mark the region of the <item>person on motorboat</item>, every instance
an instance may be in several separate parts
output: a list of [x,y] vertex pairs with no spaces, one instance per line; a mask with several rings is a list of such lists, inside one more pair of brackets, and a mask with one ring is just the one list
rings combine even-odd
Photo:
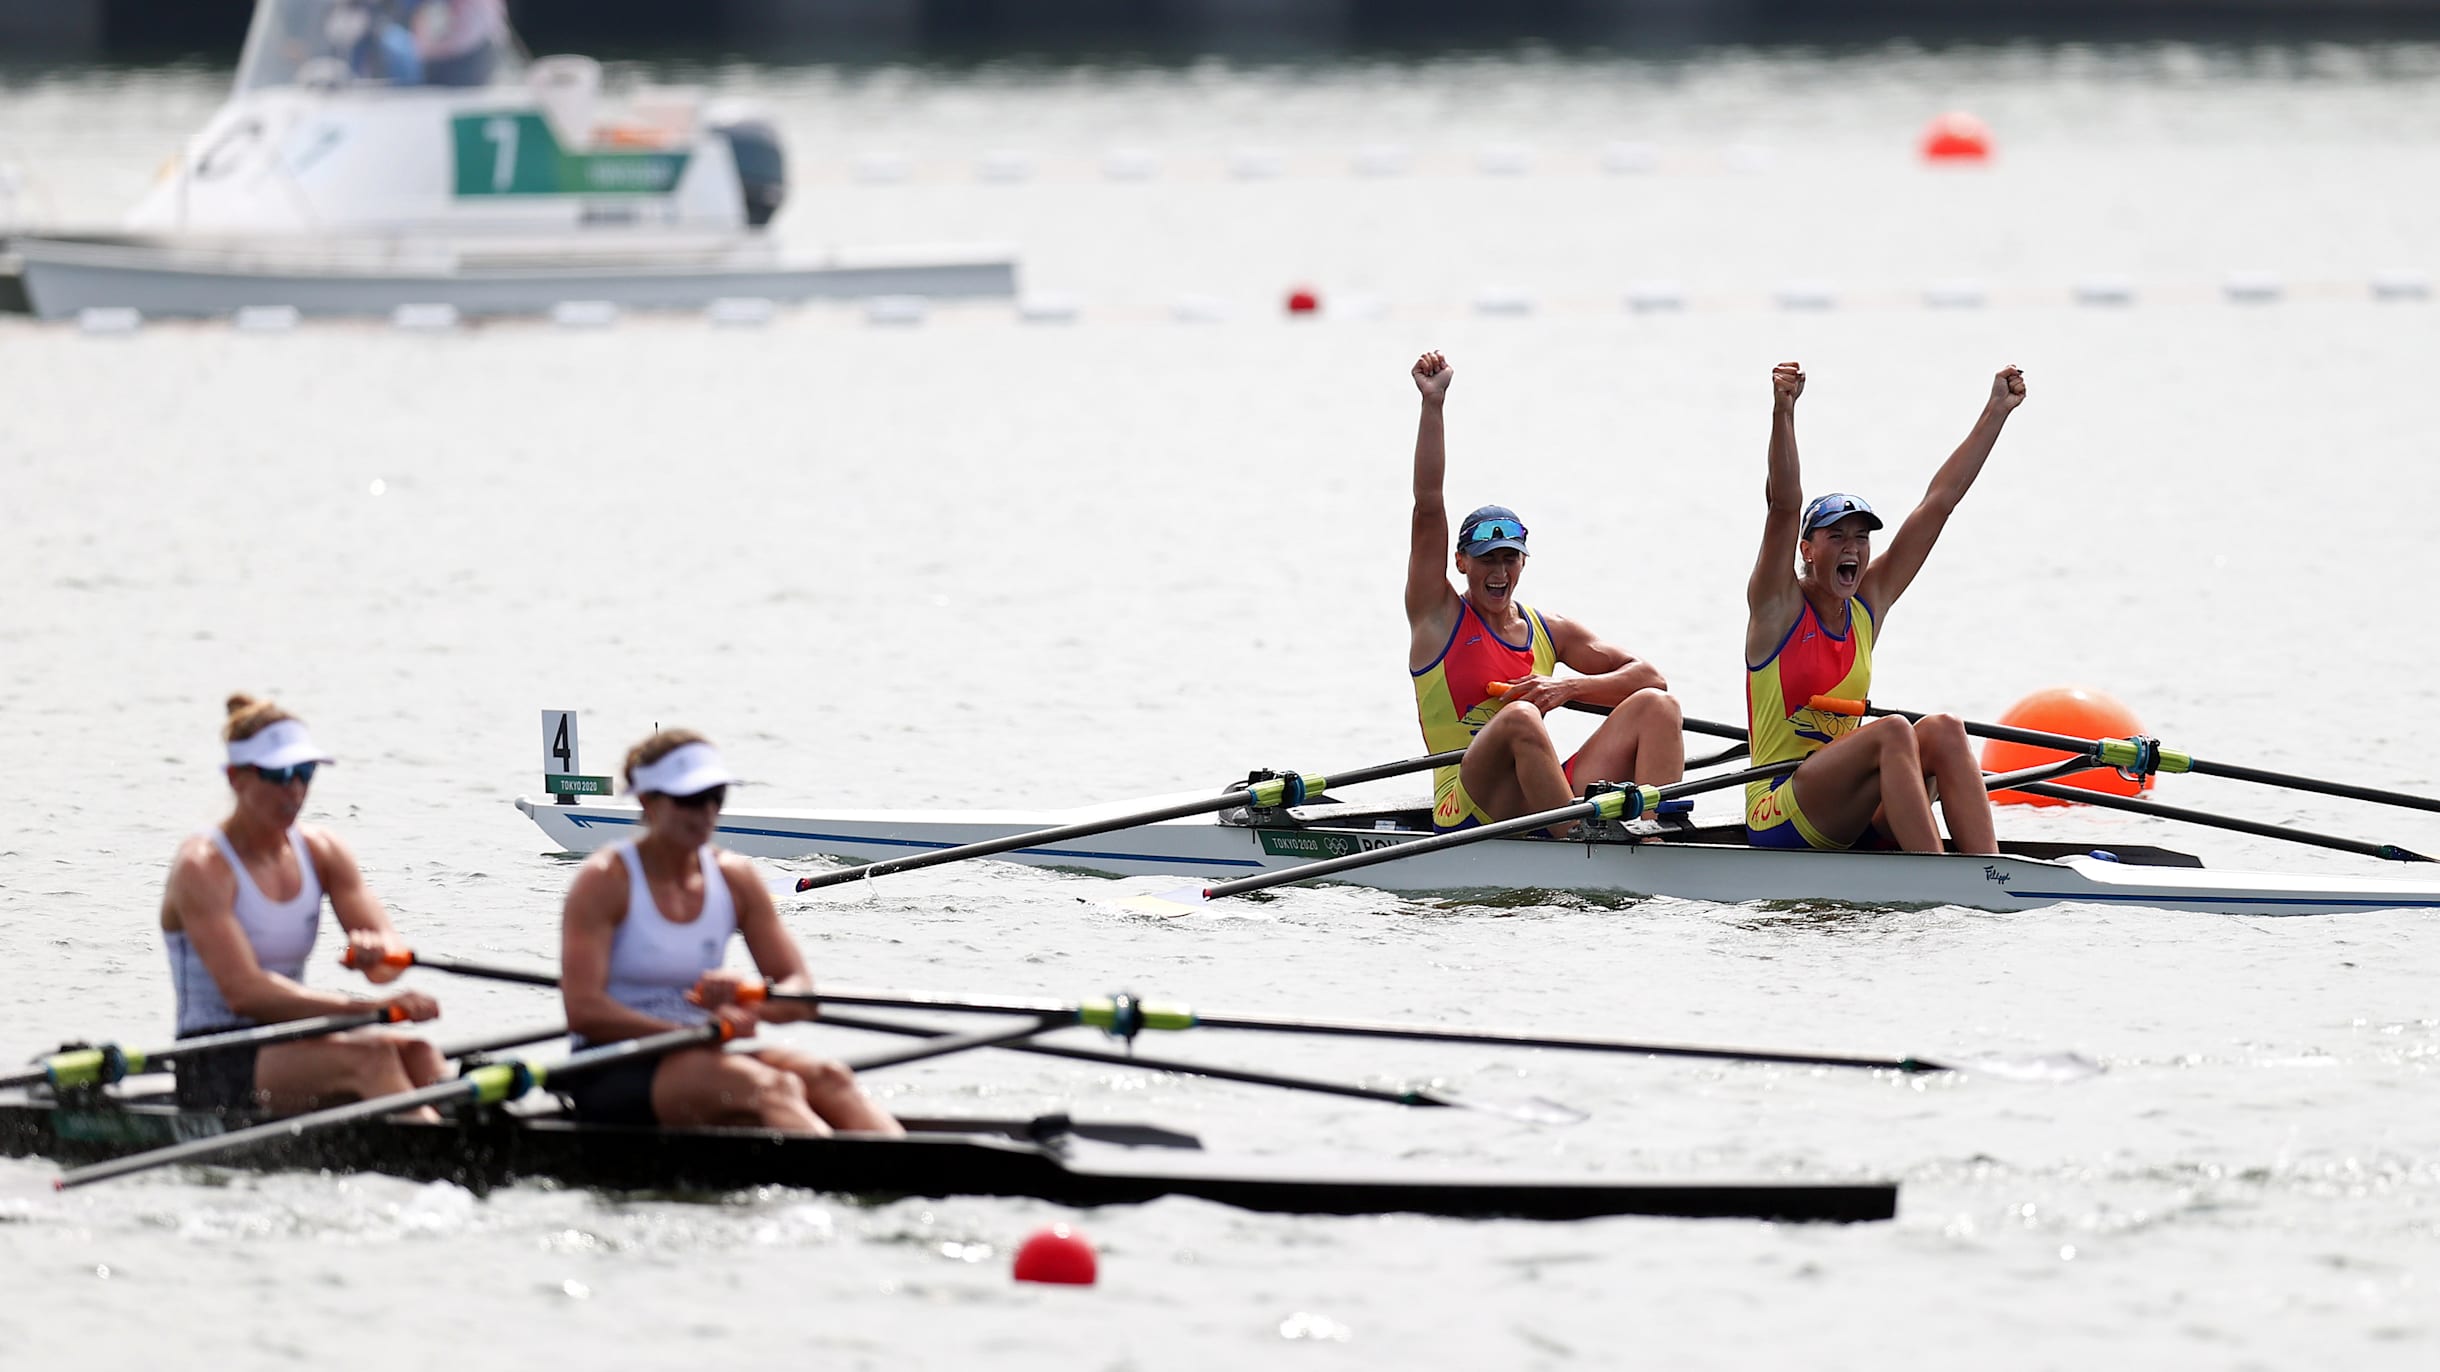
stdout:
[[[776,992],[811,992],[812,977],[752,862],[713,844],[720,809],[734,777],[711,742],[692,730],[660,730],[633,748],[625,761],[624,780],[641,805],[644,834],[593,854],[581,865],[565,899],[560,980],[567,1021],[576,1047],[624,1041],[721,1017],[745,1039],[759,1023],[812,1019],[812,1003],[752,997],[744,989],[763,983]],[[707,1045],[616,1066],[572,1082],[565,1092],[580,1120],[625,1125],[752,1126],[819,1135],[842,1129],[898,1136],[901,1126],[866,1095],[845,1065],[799,1050],[769,1045],[738,1053]],[[730,940],[741,935],[758,972],[724,967]]]
[[1746,839],[1755,846],[1823,850],[1892,845],[1912,853],[1943,850],[1932,804],[1941,804],[1956,851],[1986,855],[1998,852],[1990,800],[1962,722],[1952,714],[1872,719],[1812,703],[1867,701],[1878,635],[1993,450],[2008,417],[2027,395],[2022,371],[2012,365],[1997,372],[1981,415],[1878,558],[1871,545],[1882,520],[1861,497],[1835,492],[1804,500],[1793,415],[1807,378],[1796,362],[1775,366],[1764,531],[1747,590],[1749,617],[1745,639],[1751,762],[1757,766],[1802,759],[1794,773],[1747,784]]
[[[273,702],[239,694],[227,700],[225,773],[236,803],[227,819],[184,840],[173,861],[158,917],[167,944],[180,1038],[369,1008],[364,1000],[303,985],[325,898],[348,939],[354,962],[377,984],[394,980],[403,968],[386,964],[385,955],[405,948],[347,845],[327,828],[297,822],[316,769],[333,760],[311,740],[302,722]],[[368,1028],[261,1048],[223,1050],[177,1063],[176,1097],[184,1109],[289,1114],[340,1101],[399,1093],[443,1079],[448,1067],[431,1043],[411,1035]],[[428,1021],[440,1013],[432,996],[406,989],[386,998],[411,1020]]]
[[[1410,369],[1421,403],[1413,470],[1413,507],[1405,606],[1410,632],[1409,666],[1426,746],[1434,752],[1465,750],[1461,764],[1435,769],[1434,829],[1460,829],[1566,806],[1596,781],[1668,784],[1682,778],[1685,763],[1681,709],[1659,670],[1571,620],[1527,607],[1516,596],[1528,559],[1527,528],[1510,508],[1486,504],[1467,515],[1454,533],[1455,567],[1465,589],[1454,588],[1445,569],[1452,538],[1443,492],[1446,451],[1444,408],[1455,370],[1441,353],[1428,351]],[[1543,716],[1573,700],[1610,707],[1609,715],[1574,755],[1563,760]],[[1556,676],[1560,664],[1579,675]]]
[[414,36],[425,85],[452,87],[478,87],[490,83],[509,32],[505,0],[411,0],[406,20]]
[[424,64],[414,34],[390,0],[341,0],[327,18],[325,34],[333,49],[343,57],[350,75],[359,80],[401,87],[419,85],[424,79]]

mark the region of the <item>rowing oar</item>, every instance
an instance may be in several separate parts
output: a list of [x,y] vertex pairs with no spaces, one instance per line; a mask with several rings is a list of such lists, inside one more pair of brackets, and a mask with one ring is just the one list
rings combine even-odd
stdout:
[[2058,800],[2291,842],[2392,861],[2431,862],[2436,859],[2394,844],[2368,842],[2285,825],[2245,819],[2102,792],[1993,777],[1993,790],[2010,789]]
[[[1142,1031],[1205,1028],[1370,1037],[1636,1055],[1921,1072],[1952,1070],[1943,1064],[1915,1058],[1886,1059],[1572,1037],[1376,1023],[1237,1016],[1204,1016],[1183,1007],[1150,1004],[1126,995],[1079,1002],[1032,999],[987,1001],[904,991],[831,988],[810,993],[780,992],[750,985],[738,989],[742,1002],[761,998],[812,1003],[825,1011],[820,1022],[862,1028],[827,1012],[833,1006],[1028,1017],[1044,1024],[1005,1032],[1016,1038],[1067,1025],[1090,1026],[1129,1040]],[[444,966],[457,974],[522,982],[555,981],[542,974],[451,959],[418,959],[418,965]],[[1055,1056],[1068,1052],[1045,1045],[1024,1045]],[[1197,1065],[1162,1069],[1204,1072]]]
[[151,1050],[128,1050],[114,1044],[64,1050],[42,1059],[37,1069],[0,1078],[0,1089],[42,1083],[57,1089],[114,1084],[127,1076],[160,1069],[172,1063],[231,1048],[265,1046],[323,1036],[369,1025],[400,1022],[407,1017],[400,1007],[384,1005],[357,1012],[307,1018],[181,1040],[166,1048]]
[[[1873,1069],[1915,1073],[1952,1070],[1948,1065],[1912,1057],[1891,1059],[1546,1035],[1421,1025],[1249,1016],[1205,1016],[1183,1006],[1149,1003],[1126,994],[1078,1002],[1030,999],[985,1001],[898,991],[833,989],[812,992],[761,992],[768,999],[811,1002],[822,1007],[841,1006],[1038,1017],[1060,1025],[1082,1025],[1128,1040],[1147,1030],[1181,1031],[1195,1028],[1387,1039],[1792,1065]],[[743,987],[740,998],[754,999],[754,987]],[[823,1022],[846,1023],[825,1012]]]
[[1208,901],[1321,878],[1347,871],[1588,819],[1631,820],[1656,809],[1664,801],[1740,785],[1793,772],[1802,760],[1794,760],[1658,787],[1646,784],[1615,786],[1559,808],[1412,841],[1395,843],[1224,882],[1215,885],[1126,898],[1119,905],[1159,913],[1182,913]]
[[[2098,808],[2105,808],[2394,861],[2429,862],[2435,859],[2396,844],[2367,842],[2283,825],[2260,822],[2078,788],[2041,784],[2043,767],[1985,777],[1986,789],[1994,792],[2011,790]],[[2120,760],[2141,761],[2142,746],[2135,740],[2094,740],[1993,725],[1966,723],[1966,730],[2002,741],[2017,741],[2071,753],[2060,774],[2119,765]],[[1922,713],[1881,709],[1822,695],[1807,703],[1842,714],[1896,714],[1917,721]],[[2191,763],[2196,773],[2223,765],[2204,763],[2160,749],[2161,770],[2170,770],[2165,759],[2176,757]],[[1606,714],[1608,708],[1570,701],[1570,707]],[[2110,750],[2116,757],[2104,755],[2096,745],[2125,744],[2125,751]],[[2329,793],[2347,795],[2363,788],[2349,787]],[[2403,796],[2402,800],[2426,805],[2419,797]],[[1707,725],[1705,732],[1729,726]],[[1744,730],[1731,730],[1735,736],[1744,737]]]
[[1311,773],[1291,774],[1251,783],[1216,796],[1199,798],[1116,816],[995,838],[905,857],[885,860],[800,878],[795,887],[799,893],[856,880],[989,856],[1017,849],[1084,838],[1145,824],[1212,813],[1238,806],[1269,808],[1299,804],[1326,791],[1456,764],[1462,760],[1463,750],[1455,750],[1328,775]]
[[[382,958],[385,965],[403,968],[417,965],[433,970],[538,986],[556,988],[560,982],[555,975],[464,962],[451,958],[420,954],[410,950],[392,950]],[[341,966],[361,970],[355,948],[351,947],[340,953]]]
[[456,1078],[417,1089],[281,1119],[211,1137],[198,1139],[68,1171],[53,1182],[60,1190],[165,1166],[208,1159],[260,1143],[293,1139],[315,1130],[431,1106],[496,1104],[516,1098],[537,1087],[642,1058],[656,1057],[688,1046],[726,1041],[733,1034],[724,1020],[714,1019],[703,1024],[583,1050],[552,1064],[513,1062],[487,1064]]
[[1023,1048],[1024,1041],[1063,1025],[1054,1017],[1035,1017],[1031,1022],[1020,1026],[1003,1026],[962,1035],[953,1033],[924,1031],[929,1041],[922,1044],[844,1061],[843,1065],[855,1073],[987,1047]]
[[[1492,1102],[1420,1088],[1392,1090],[1152,1056],[1098,1049],[1020,1041],[991,1045],[1029,1054],[1222,1080],[1415,1107],[1453,1108],[1477,1111],[1532,1124],[1569,1125],[1583,1122],[1590,1117],[1581,1110],[1538,1097],[1519,1103]],[[825,1011],[821,1022],[839,1028],[927,1038],[936,1044],[947,1041],[946,1031]]]
[[[2440,813],[2440,799],[2207,760],[2161,746],[2157,740],[2146,737],[2093,739],[2009,726],[1968,721],[1962,726],[1970,735],[2092,757],[2102,764],[2137,773],[2162,772],[2213,776],[2431,812]],[[1917,722],[1926,717],[1920,712],[1873,706],[1867,702],[1817,696],[1808,703],[1816,709],[1858,716],[1894,716]]]

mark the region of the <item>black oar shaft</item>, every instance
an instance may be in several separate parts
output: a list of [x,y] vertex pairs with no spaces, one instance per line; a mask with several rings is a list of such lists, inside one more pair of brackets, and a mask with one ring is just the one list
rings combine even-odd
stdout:
[[[1220,883],[1202,890],[1204,899],[1217,899],[1285,885],[1315,880],[1334,874],[1509,836],[1527,833],[1597,816],[1603,807],[1597,798],[1526,816],[1371,849]],[[1661,799],[1666,800],[1716,790],[1794,771],[1800,762],[1793,760],[1764,767],[1656,788]]]
[[[1176,1006],[1145,1003],[1139,1006],[1150,1028],[1199,1028],[1377,1038],[1620,1054],[1909,1071],[1950,1070],[1938,1064],[1914,1058],[1892,1059],[1545,1035],[1424,1025],[1269,1017],[1204,1015]],[[790,993],[773,998],[813,1000],[825,1007],[820,1020],[844,1025],[849,1022],[827,1008],[840,1005],[944,1012],[1035,1016],[1067,1023],[1109,1024],[1111,1002],[1081,1004],[1039,999],[985,1000],[896,991],[835,989],[812,995]]]
[[440,971],[537,986],[556,988],[559,980],[555,975],[460,961],[452,958],[419,954],[414,955],[414,965]]
[[[1748,731],[1740,726],[1694,718],[1682,718],[1681,729],[1686,733],[1740,742],[1747,741]],[[1614,707],[1580,700],[1572,700],[1565,703],[1564,708],[1606,717],[1612,713]]]
[[2021,789],[2028,785],[2097,769],[2104,765],[2084,757],[2073,757],[2053,763],[2040,765],[2006,773],[1983,773],[1983,784],[1986,791],[1993,792]]
[[[991,839],[799,878],[795,888],[799,893],[853,881],[1096,836],[1120,829],[1219,812],[1234,807],[1258,803],[1257,788],[1249,785],[1214,796],[1198,797],[1151,809]],[[1461,749],[1329,774],[1325,779],[1327,788],[1336,789],[1455,764],[1464,757]]]
[[2055,785],[2018,783],[2008,788],[2048,798],[2292,842],[2393,861],[2426,862],[2435,860],[2420,853],[2391,844],[2378,844],[2281,825],[2244,819],[2105,793]]
[[1390,1024],[1197,1015],[1197,1027],[1470,1044],[1484,1046],[1597,1052],[1627,1055],[1919,1072],[1952,1070],[1940,1064],[1915,1058],[1894,1059],[1671,1044],[1662,1044]]
[[843,1064],[852,1071],[861,1072],[988,1047],[1012,1047],[1060,1025],[1051,1017],[1045,1017],[1021,1026],[1004,1026],[965,1034],[945,1033],[935,1034],[922,1044],[847,1060]]
[[563,1023],[549,1026],[541,1026],[439,1046],[440,1055],[448,1061],[480,1054],[486,1054],[567,1036],[567,1026]]
[[[1124,1052],[1030,1042],[1014,1042],[996,1045],[1013,1051],[1068,1060],[1157,1071],[1410,1106],[1441,1107],[1456,1104],[1453,1100],[1424,1091],[1399,1091]],[[944,1031],[850,1015],[824,1014],[822,1021],[841,1028],[938,1039]]]

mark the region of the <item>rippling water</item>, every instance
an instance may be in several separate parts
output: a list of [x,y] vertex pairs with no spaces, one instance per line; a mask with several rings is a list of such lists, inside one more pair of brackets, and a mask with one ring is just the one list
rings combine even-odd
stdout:
[[[761,784],[741,804],[1058,804],[1212,784],[1252,766],[1344,767],[1415,751],[1398,614],[1415,351],[1454,357],[1452,501],[1513,504],[1538,535],[1524,598],[1582,617],[1663,666],[1696,715],[1732,719],[1772,361],[1803,358],[1809,480],[1902,505],[1970,422],[1996,365],[2022,363],[2034,390],[1888,640],[1880,696],[1987,717],[2038,685],[2100,684],[2193,752],[2428,791],[2435,656],[2418,617],[2435,498],[2422,370],[2437,341],[2432,306],[2368,301],[2373,272],[2432,267],[2440,53],[2156,49],[1265,70],[702,73],[775,105],[800,156],[793,241],[1015,240],[1029,289],[1074,293],[1082,322],[1036,329],[980,308],[889,331],[818,310],[747,332],[665,317],[583,334],[515,323],[439,338],[335,324],[270,338],[181,325],[116,340],[0,322],[0,645],[14,803],[0,850],[0,1061],[76,1036],[166,1037],[170,1002],[151,911],[176,839],[221,813],[213,726],[229,689],[276,692],[344,756],[313,796],[422,948],[539,962],[570,870],[508,802],[534,785],[536,707],[581,708],[593,771],[657,721],[706,728]],[[52,1199],[44,1164],[0,1161],[0,1345],[13,1365],[348,1361],[374,1367],[809,1354],[827,1366],[1243,1364],[1287,1341],[1328,1365],[2152,1365],[2427,1366],[2440,1339],[2440,1035],[2429,919],[2395,913],[2275,922],[2071,907],[2038,913],[1794,911],[1525,897],[1491,908],[1333,888],[1170,922],[1113,911],[1091,878],[977,866],[789,906],[821,974],[845,983],[1074,995],[1131,987],[1230,1011],[1353,1016],[1933,1057],[2082,1051],[2110,1069],[2083,1081],[1929,1080],[1210,1034],[1173,1051],[1318,1075],[1567,1100],[1596,1117],[1569,1130],[977,1055],[876,1075],[899,1107],[1150,1118],[1279,1164],[1441,1165],[1537,1174],[1897,1177],[1900,1220],[1846,1231],[1626,1220],[1556,1226],[1254,1217],[1186,1201],[1082,1215],[1105,1267],[1093,1292],[1012,1286],[1008,1253],[1056,1208],[981,1199],[876,1206],[781,1190],[699,1206],[524,1187],[488,1200],[386,1180],[165,1174]],[[107,219],[219,97],[212,73],[69,78],[0,87],[0,148],[46,220]],[[2361,868],[2356,859],[2108,816],[2004,813],[2008,833],[2176,843],[2223,865]],[[2429,848],[2413,815],[2176,777],[2167,799]],[[1924,117],[1963,103],[1994,123],[2003,156],[1982,173],[1930,174],[1908,152]],[[452,1036],[529,1023],[556,1007],[517,988],[439,983]],[[1379,318],[1287,324],[1275,303],[1296,282],[1380,301]],[[2240,309],[2217,295],[2230,271],[2281,273],[2288,303]],[[1919,288],[1959,275],[1989,283],[1991,309],[1925,311]],[[1628,315],[1621,292],[1657,277],[1685,283],[1685,313]],[[2133,308],[2075,308],[2068,286],[2096,274],[2136,283]],[[1790,280],[1832,283],[1841,309],[1782,313],[1768,302]],[[1351,176],[1356,151],[1397,142],[1411,161],[1400,177]],[[994,150],[1031,158],[1029,183],[988,185],[972,169]],[[1533,299],[1531,318],[1476,317],[1467,302],[1491,287]],[[1600,170],[1616,140],[1650,146],[1648,174]],[[1149,154],[1153,180],[1104,180],[1116,148]],[[1483,149],[1532,150],[1523,175],[1482,175]],[[1190,294],[1231,312],[1218,327],[1168,319]],[[1275,180],[1231,178],[1249,149],[1277,152]],[[853,168],[888,152],[907,179],[863,185]]]

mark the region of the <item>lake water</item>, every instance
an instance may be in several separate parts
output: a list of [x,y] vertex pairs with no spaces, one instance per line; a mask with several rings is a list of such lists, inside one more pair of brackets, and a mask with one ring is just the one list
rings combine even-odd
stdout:
[[[176,840],[224,812],[215,729],[228,690],[275,693],[343,757],[313,793],[421,949],[542,963],[570,867],[509,804],[537,787],[536,709],[581,709],[590,771],[659,722],[706,729],[754,779],[739,805],[1060,805],[1213,785],[1255,766],[1348,767],[1416,752],[1399,611],[1415,352],[1453,358],[1451,502],[1511,504],[1535,530],[1523,599],[1574,615],[1663,667],[1695,716],[1737,718],[1742,582],[1758,525],[1770,364],[1803,360],[1806,480],[1902,509],[1971,422],[1998,365],[2023,365],[2032,393],[1887,637],[1877,698],[1987,718],[2038,686],[2099,685],[2193,753],[2427,792],[2439,653],[2420,616],[2439,481],[2426,417],[2440,312],[2371,298],[2376,274],[2431,270],[2440,210],[2440,49],[2161,49],[1711,56],[1672,66],[1530,58],[1284,69],[684,72],[773,106],[797,155],[791,242],[1013,241],[1026,289],[1079,303],[1065,327],[976,306],[896,329],[817,309],[750,331],[661,316],[585,333],[517,322],[438,336],[335,323],[270,337],[176,324],[117,339],[0,321],[0,710],[13,725],[0,864],[0,1062],[76,1037],[163,1040],[171,1006],[153,910]],[[2037,912],[1783,910],[1527,897],[1494,907],[1329,888],[1168,922],[1111,909],[1094,878],[980,865],[784,904],[820,975],[835,982],[1074,997],[1130,988],[1219,1012],[1354,1017],[1934,1058],[2081,1051],[2108,1071],[2072,1082],[1886,1076],[1211,1033],[1162,1050],[1322,1076],[1566,1100],[1595,1118],[1559,1129],[977,1053],[874,1075],[895,1108],[1153,1119],[1278,1166],[1451,1166],[1518,1174],[1897,1177],[1898,1221],[1844,1229],[1633,1220],[1556,1225],[1255,1217],[1190,1201],[1089,1213],[990,1199],[878,1205],[776,1189],[695,1205],[526,1187],[486,1199],[383,1179],[164,1173],[52,1198],[47,1163],[0,1161],[0,1364],[657,1364],[708,1355],[878,1366],[1562,1366],[2429,1367],[2440,1347],[2440,956],[2424,915],[2258,920],[2074,907]],[[219,99],[224,74],[98,72],[0,86],[0,162],[19,171],[18,214],[56,223],[107,221]],[[2114,816],[2002,811],[2002,835],[2174,843],[2224,866],[2367,870],[2358,858]],[[2428,820],[2301,795],[2172,777],[2164,799],[2429,849]],[[1100,1243],[1103,1280],[1087,1291],[1013,1285],[1013,1246],[1063,1218]],[[451,1038],[550,1018],[556,1002],[518,988],[433,980]],[[1991,121],[2001,156],[1980,171],[1929,171],[1911,152],[1920,125],[1956,105]],[[1929,283],[1971,278],[1987,308],[1928,309]],[[2229,304],[2235,273],[2276,275],[2281,303]],[[1341,317],[1290,322],[1279,302],[1310,284]],[[1676,281],[1683,311],[1631,313],[1624,295]],[[2078,306],[2076,285],[2128,282],[2131,306]],[[1796,282],[1836,308],[1777,308]]]

